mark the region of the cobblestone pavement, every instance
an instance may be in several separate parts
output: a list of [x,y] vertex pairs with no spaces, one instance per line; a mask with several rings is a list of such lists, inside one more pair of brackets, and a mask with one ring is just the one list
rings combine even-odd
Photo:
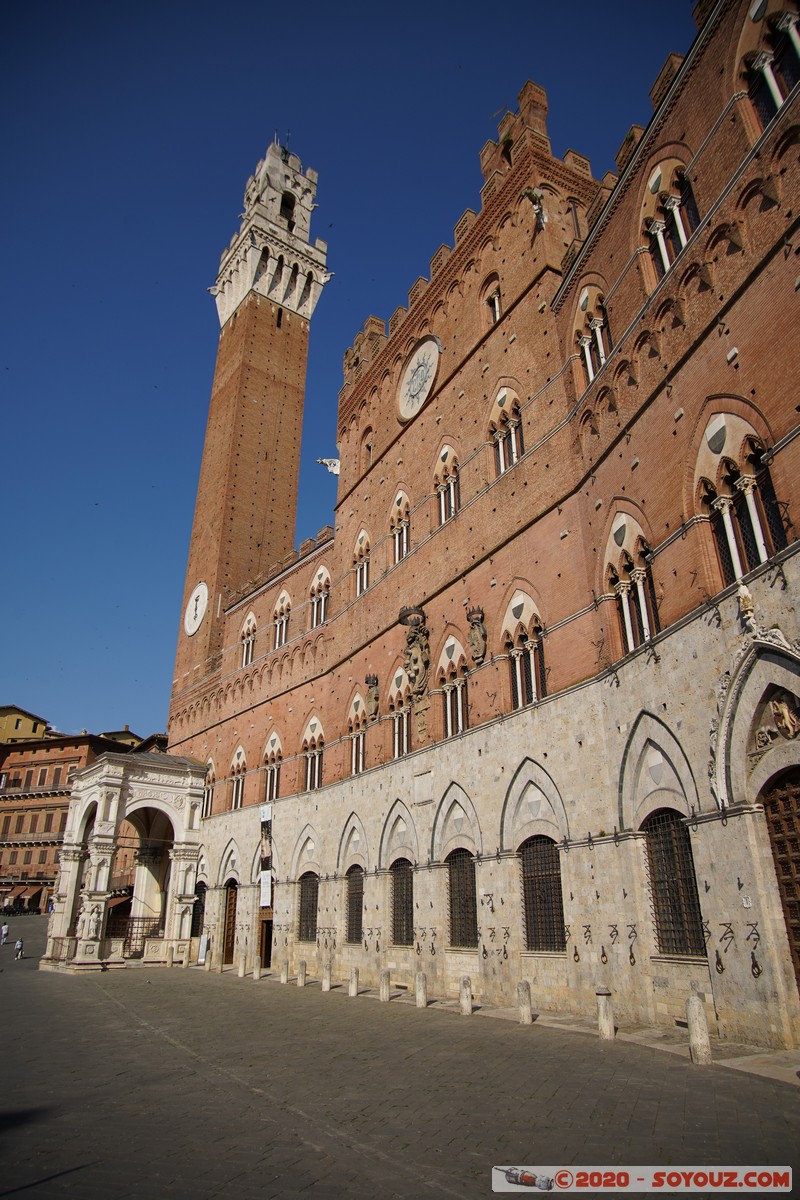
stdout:
[[16,963],[11,945],[0,948],[3,1095],[0,1140],[0,1197],[73,1197],[83,1200],[174,1197],[180,1200],[267,1200],[271,1197],[346,1198],[488,1197],[492,1164],[577,1164],[792,1165],[800,1181],[800,1090],[780,1081],[717,1067],[697,1068],[683,1058],[628,1041],[604,1043],[585,1033],[462,1016],[451,1010],[418,1011],[411,1003],[380,1004],[367,996],[349,999],[344,988],[322,991],[195,970],[138,969],[75,976],[37,971],[44,944],[44,918],[12,920],[12,941],[21,926],[29,958]]

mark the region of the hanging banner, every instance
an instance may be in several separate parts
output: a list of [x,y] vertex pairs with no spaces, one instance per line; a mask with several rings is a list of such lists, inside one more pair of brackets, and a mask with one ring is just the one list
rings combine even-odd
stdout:
[[260,907],[269,907],[272,903],[272,849],[271,842],[272,804],[262,804],[260,808],[261,836]]

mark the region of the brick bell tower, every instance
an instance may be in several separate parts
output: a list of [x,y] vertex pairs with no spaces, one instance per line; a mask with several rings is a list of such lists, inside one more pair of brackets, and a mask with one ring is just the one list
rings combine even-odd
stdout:
[[230,596],[292,550],[295,528],[309,322],[328,274],[325,269],[327,245],[320,240],[310,244],[309,229],[318,176],[315,170],[304,171],[298,157],[274,142],[246,185],[242,223],[221,258],[219,273],[213,288],[221,330],[190,544],[172,698],[215,672],[222,648],[224,606]]

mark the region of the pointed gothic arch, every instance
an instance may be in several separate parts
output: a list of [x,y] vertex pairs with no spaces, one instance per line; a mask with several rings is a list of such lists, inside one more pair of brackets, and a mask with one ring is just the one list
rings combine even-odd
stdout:
[[395,859],[405,857],[413,863],[419,861],[419,841],[414,820],[408,807],[401,799],[397,798],[390,808],[383,825],[379,848],[378,867],[382,870],[387,869]]
[[622,757],[618,788],[618,821],[620,830],[638,829],[651,813],[661,808],[677,809],[686,817],[693,811],[700,812],[709,805],[702,805],[696,782],[687,756],[678,739],[665,722],[650,712],[641,711],[630,731]]
[[434,821],[431,840],[431,861],[442,862],[452,850],[458,848],[467,849],[474,855],[481,855],[483,847],[483,842],[481,830],[474,804],[466,792],[460,785],[453,781],[448,785],[439,803]]
[[217,888],[223,886],[228,879],[234,879],[238,885],[243,880],[240,873],[243,860],[235,837],[230,837],[220,857],[216,884]]
[[719,807],[753,803],[772,777],[800,764],[800,740],[793,730],[792,708],[797,710],[800,700],[800,648],[788,644],[777,629],[763,632],[750,639],[722,680],[720,687],[720,704],[713,759],[709,768]]
[[553,778],[541,765],[527,756],[517,768],[508,786],[501,811],[500,824],[500,850],[516,850],[521,843],[533,835],[545,835],[557,842],[570,837],[569,819],[562,796]]
[[362,820],[357,813],[351,812],[344,824],[340,837],[337,853],[337,869],[341,874],[354,865],[362,867],[365,871],[369,871],[369,850],[367,837]]
[[302,873],[311,871],[320,874],[320,864],[322,857],[322,842],[314,827],[311,823],[307,823],[301,831],[296,840],[292,855],[290,877],[296,880]]

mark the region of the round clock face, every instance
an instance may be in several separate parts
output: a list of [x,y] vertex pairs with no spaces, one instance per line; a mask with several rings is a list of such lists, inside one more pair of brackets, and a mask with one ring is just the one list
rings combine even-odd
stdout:
[[196,586],[189,597],[184,617],[184,628],[187,635],[191,637],[198,629],[206,612],[208,601],[208,588],[205,582],[200,581]]
[[437,337],[429,336],[420,341],[413,350],[404,369],[398,391],[398,408],[399,416],[402,421],[408,421],[419,411],[431,393],[435,379],[441,347]]

